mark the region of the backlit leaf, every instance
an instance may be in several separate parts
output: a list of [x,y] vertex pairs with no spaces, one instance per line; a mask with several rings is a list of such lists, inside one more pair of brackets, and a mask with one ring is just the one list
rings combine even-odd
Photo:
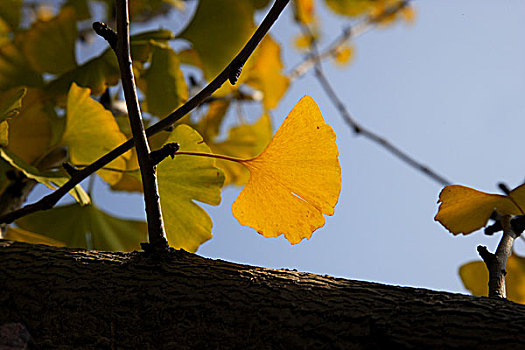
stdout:
[[268,34],[261,42],[254,54],[253,59],[249,60],[247,67],[249,67],[245,73],[247,78],[244,82],[263,93],[263,103],[265,109],[271,109],[275,108],[287,90],[289,85],[289,79],[283,73],[283,64],[281,60],[280,46]]
[[232,212],[240,224],[250,226],[266,237],[275,237],[282,234],[293,244],[299,243],[304,238],[310,239],[313,231],[324,225],[324,214],[332,215],[340,193],[341,177],[337,146],[335,142],[336,136],[331,127],[326,124],[316,103],[311,97],[305,96],[297,104],[285,120],[266,149],[258,157],[241,162],[250,170],[250,179],[232,206]]
[[[186,156],[182,155],[171,159],[166,159],[158,165],[158,179],[160,199],[167,235],[170,246],[184,249],[190,252],[196,251],[200,245],[211,238],[212,219],[195,201],[213,205],[219,205],[221,199],[220,192],[224,179],[223,173],[215,167],[215,160],[210,158]],[[176,127],[166,142],[177,142],[180,146],[180,151],[203,152],[209,153],[210,149],[202,140],[201,136],[193,129],[187,125],[181,124]]]
[[[49,189],[54,189],[63,185],[69,180],[68,176],[62,173],[55,171],[41,171],[27,163],[17,156],[9,151],[5,149],[0,148],[0,157],[7,162],[14,168],[22,172],[27,177],[47,186]],[[89,204],[90,200],[88,196],[80,185],[76,185],[69,193],[76,201],[83,205]]]
[[[98,102],[91,98],[89,89],[79,87],[73,82],[68,95],[67,106],[67,116],[65,130],[62,139],[61,144],[68,146],[71,163],[79,165],[86,165],[91,163],[103,155],[126,141],[125,135],[121,133],[113,115]],[[106,170],[101,170],[97,172],[104,180],[110,184],[114,184],[118,182],[122,174],[121,172]],[[108,168],[126,170],[126,160],[130,158],[130,153],[128,152],[106,165]]]
[[188,89],[185,82],[183,74],[179,66],[179,61],[176,53],[168,46],[155,45],[153,49],[151,64],[147,70],[142,74],[138,84],[139,88],[144,92],[146,97],[145,110],[150,113],[161,118],[166,116],[188,99]]
[[29,31],[24,35],[23,46],[24,52],[33,69],[41,73],[45,73],[60,74],[76,67],[75,50],[75,42],[77,37],[76,20],[76,15],[73,7],[64,7],[56,17],[48,21],[39,21],[35,22]]
[[179,35],[179,37],[190,41],[202,60],[205,75],[208,80],[215,77],[231,60],[238,52],[247,41],[253,32],[254,28],[253,18],[254,14],[254,5],[252,1],[225,0],[200,0],[194,17],[187,28]]
[[[506,272],[506,280],[507,298],[512,301],[523,304],[525,304],[525,258],[514,253],[507,259]],[[468,289],[474,296],[488,296],[488,284],[489,274],[485,264],[483,261],[474,261],[463,265],[460,267],[459,272],[460,277],[466,289]]]
[[511,191],[509,196],[485,193],[465,186],[457,185],[449,185],[444,188],[440,194],[438,203],[441,203],[437,214],[434,219],[439,222],[453,234],[469,234],[485,226],[493,211],[497,211],[500,215],[524,215],[522,208],[525,208],[525,185],[522,185]]
[[16,221],[16,225],[23,229],[63,242],[69,247],[113,251],[129,251],[140,249],[140,243],[146,241],[147,231],[147,224],[141,221],[120,219],[109,215],[93,205],[81,206],[77,204],[59,206],[47,211],[31,214]]
[[347,65],[353,57],[354,52],[353,47],[348,45],[345,45],[339,49],[336,53],[334,58],[336,63],[341,66]]
[[24,242],[32,244],[43,244],[53,246],[65,246],[64,243],[45,236],[24,230],[23,229],[11,226],[8,226],[7,230],[3,238],[3,239]]
[[15,118],[9,119],[8,149],[29,164],[33,164],[49,150],[52,138],[52,125],[56,116],[53,106],[45,92],[39,89],[28,88],[26,94],[23,98],[19,115]]
[[293,0],[294,10],[294,14],[295,20],[303,24],[310,24],[314,22],[315,18],[315,7],[314,0]]

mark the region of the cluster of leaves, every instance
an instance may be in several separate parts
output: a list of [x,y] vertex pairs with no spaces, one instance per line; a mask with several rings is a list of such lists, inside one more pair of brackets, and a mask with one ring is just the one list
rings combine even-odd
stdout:
[[[523,208],[525,208],[525,185],[520,186],[505,195],[485,193],[465,186],[457,185],[449,185],[442,190],[439,197],[440,207],[435,219],[455,235],[460,234],[468,235],[486,226],[493,214],[517,216],[525,215]],[[525,303],[525,258],[513,252],[507,262],[506,270],[507,296],[510,300],[521,303]],[[488,282],[489,276],[487,268],[483,261],[472,261],[461,266],[459,272],[465,286],[473,295],[484,296],[488,295]]]
[[[277,106],[291,82],[283,72],[279,43],[267,35],[247,63],[237,85],[225,84],[205,106],[183,120],[170,132],[162,132],[150,138],[151,147],[155,150],[172,141],[180,144],[180,154],[174,160],[161,163],[158,168],[159,189],[169,243],[174,247],[194,251],[211,236],[212,220],[196,202],[219,205],[221,187],[225,185],[246,185],[231,210],[241,223],[251,226],[267,237],[284,234],[293,244],[310,237],[312,231],[324,224],[323,214],[332,215],[340,190],[340,172],[334,133],[325,123],[315,102],[307,97],[299,102],[270,143],[272,132],[269,112]],[[75,49],[89,34],[80,28],[91,20],[91,2],[106,4],[106,23],[113,23],[113,0],[68,0],[51,9],[21,0],[5,0],[9,3],[0,8],[0,192],[3,201],[10,200],[11,189],[22,177],[54,188],[69,180],[69,175],[60,165],[66,161],[80,169],[131,137],[127,115],[116,107],[120,101],[118,63],[110,47],[84,63],[78,63]],[[141,107],[146,113],[146,124],[165,117],[186,101],[199,82],[181,69],[181,65],[200,70],[204,80],[210,80],[225,67],[254,32],[254,12],[268,6],[270,0],[200,0],[193,17],[182,32],[175,34],[168,30],[156,30],[133,35],[131,39],[133,67],[141,95]],[[81,185],[70,192],[77,203],[24,217],[8,228],[6,237],[34,242],[107,250],[134,250],[145,240],[146,231],[144,222],[119,219],[104,212],[93,204]],[[134,149],[119,157],[97,173],[115,191],[141,192],[142,188],[136,154]],[[185,8],[185,2],[178,0],[130,0],[131,20],[152,21],[156,16]],[[353,17],[370,16],[399,1],[388,0],[326,1],[326,5],[338,14]],[[233,106],[247,100],[261,104],[263,113],[253,124],[242,120],[228,130],[224,139],[221,134],[225,120]],[[296,0],[293,4],[297,21],[308,24],[316,21],[313,0]],[[192,47],[176,52],[169,43],[181,39],[188,41]],[[203,155],[215,153],[228,156],[218,160]],[[325,169],[326,176],[316,175],[320,168]]]

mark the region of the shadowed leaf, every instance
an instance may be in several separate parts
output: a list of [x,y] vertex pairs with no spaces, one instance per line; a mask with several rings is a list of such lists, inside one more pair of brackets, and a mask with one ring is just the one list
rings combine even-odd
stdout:
[[120,219],[112,216],[102,211],[93,205],[81,206],[77,204],[56,207],[46,212],[38,212],[19,219],[14,223],[21,228],[65,243],[67,247],[115,251],[129,251],[140,249],[140,243],[146,241],[147,229],[146,223],[141,221]]

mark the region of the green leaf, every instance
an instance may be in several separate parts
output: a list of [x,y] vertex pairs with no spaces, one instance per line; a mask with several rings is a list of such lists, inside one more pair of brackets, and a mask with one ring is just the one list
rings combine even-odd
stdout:
[[[160,198],[167,236],[171,247],[184,249],[190,252],[195,252],[201,244],[211,238],[212,219],[195,201],[216,205],[220,203],[220,190],[224,181],[224,173],[215,167],[215,161],[211,158],[180,155],[172,159],[166,159],[158,165],[158,178]],[[203,141],[201,136],[193,129],[187,125],[183,124],[177,126],[165,143],[176,142],[180,145],[180,151],[204,152],[209,153],[210,149]]]
[[69,247],[115,251],[129,251],[140,249],[140,243],[146,241],[147,231],[147,226],[145,222],[132,220],[127,220],[114,217],[102,211],[94,205],[81,206],[77,204],[56,207],[48,211],[31,214],[16,221],[16,225],[25,230],[40,234],[55,240],[63,242]]
[[120,78],[118,63],[116,56],[111,49],[107,49],[100,55],[69,71],[61,75],[49,83],[47,87],[48,91],[55,95],[66,95],[73,81],[80,86],[90,88],[93,95],[97,96],[102,94],[109,86],[113,86],[117,84]]
[[138,82],[139,87],[145,94],[146,99],[145,110],[150,113],[161,118],[165,117],[178,107],[188,99],[188,89],[185,82],[183,74],[179,66],[179,60],[176,53],[167,45],[155,45],[153,49],[151,64],[149,68],[141,75],[141,79]]
[[[69,177],[57,171],[41,171],[30,165],[13,153],[0,147],[0,157],[9,163],[11,166],[20,171],[27,177],[45,185],[49,188],[54,189],[63,185],[69,180]],[[78,185],[68,193],[82,205],[90,204],[90,199],[81,186]]]
[[[120,130],[111,112],[105,109],[101,104],[90,97],[90,90],[78,87],[74,82],[68,95],[66,127],[60,144],[68,146],[70,155],[71,162],[76,165],[88,165],[127,140],[125,136]],[[117,183],[123,173],[115,170],[126,170],[126,161],[130,156],[130,152],[126,152],[108,164],[107,167],[114,170],[101,170],[96,173],[101,176],[103,180],[111,184]]]
[[26,57],[35,71],[42,73],[60,74],[68,71],[76,67],[75,50],[75,42],[77,37],[76,20],[76,15],[73,7],[64,7],[58,15],[49,21],[44,21],[38,20],[24,36],[23,41],[23,49]]
[[62,242],[52,239],[48,237],[31,232],[12,226],[8,226],[7,230],[3,238],[3,239],[24,242],[32,244],[42,244],[54,246],[62,246],[66,245]]
[[53,106],[50,102],[48,97],[44,91],[39,89],[29,88],[26,94],[23,98],[19,115],[15,118],[9,119],[8,149],[29,164],[35,164],[42,156],[48,152],[52,138],[52,130],[53,124],[57,119]]
[[189,25],[178,37],[189,40],[200,56],[203,66],[205,76],[209,80],[226,67],[226,66],[248,40],[254,29],[253,17],[255,9],[253,1],[223,0],[200,0],[195,15]]

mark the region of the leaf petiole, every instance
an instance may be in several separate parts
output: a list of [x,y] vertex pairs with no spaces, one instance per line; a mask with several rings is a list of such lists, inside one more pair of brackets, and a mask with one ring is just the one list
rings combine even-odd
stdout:
[[209,153],[197,152],[176,151],[175,156],[180,155],[186,155],[197,156],[214,158],[219,159],[226,160],[239,163],[243,163],[247,161],[247,160],[228,156]]

